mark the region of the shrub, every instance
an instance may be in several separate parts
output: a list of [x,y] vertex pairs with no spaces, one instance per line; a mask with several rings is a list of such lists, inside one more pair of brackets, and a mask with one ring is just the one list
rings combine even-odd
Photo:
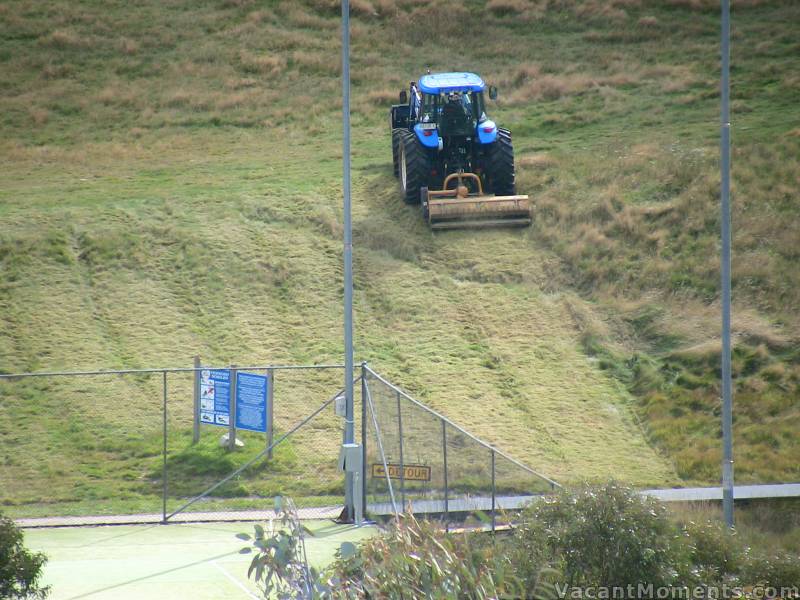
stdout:
[[[494,543],[478,544],[466,534],[450,535],[441,530],[440,525],[418,520],[412,515],[403,515],[390,525],[384,534],[368,539],[358,548],[347,541],[340,546],[335,563],[324,573],[309,567],[305,553],[304,536],[312,533],[300,524],[293,504],[286,498],[275,502],[280,527],[270,532],[257,525],[253,544],[257,550],[248,574],[261,584],[265,597],[308,599],[313,598],[473,598],[477,600],[501,597],[532,597],[525,589],[510,560]],[[238,534],[239,539],[251,539],[248,534]],[[535,597],[543,596],[536,591]]]
[[741,579],[743,583],[750,585],[758,584],[777,589],[794,587],[794,594],[800,584],[800,561],[797,556],[786,552],[779,552],[772,555],[762,555],[751,558],[744,566]]
[[390,526],[386,534],[367,540],[357,552],[348,558],[341,558],[335,563],[330,583],[350,598],[434,598],[468,598],[529,597],[509,558],[495,544],[479,545],[472,543],[468,534],[454,535],[447,534],[440,529],[440,525],[418,520],[412,515],[403,515]]
[[708,521],[704,523],[689,522],[684,527],[689,549],[689,560],[691,567],[691,572],[684,574],[682,584],[687,585],[719,585],[733,582],[747,560],[747,555],[742,547],[739,539],[721,523]]
[[523,522],[514,537],[512,559],[530,586],[544,567],[554,568],[564,574],[563,580],[574,586],[622,586],[639,583],[666,586],[676,583],[679,574],[687,571],[686,549],[679,530],[669,519],[663,505],[615,482],[597,487],[584,487],[573,492],[564,490],[531,506],[523,515]]
[[49,587],[40,587],[39,583],[42,568],[47,559],[42,553],[32,553],[23,546],[23,535],[21,531],[12,520],[0,515],[0,598],[9,599],[46,598],[49,592]]

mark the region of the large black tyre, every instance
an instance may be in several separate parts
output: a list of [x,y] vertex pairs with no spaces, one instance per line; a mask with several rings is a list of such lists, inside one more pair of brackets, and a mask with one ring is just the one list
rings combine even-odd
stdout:
[[487,178],[491,192],[500,196],[516,195],[514,156],[510,132],[504,129],[499,129],[496,141],[489,146],[487,153]]
[[420,189],[427,184],[429,169],[429,162],[425,150],[417,139],[414,133],[401,129],[399,137],[399,176],[401,189],[405,204],[420,204]]
[[399,178],[400,172],[399,158],[399,154],[400,134],[404,131],[401,129],[392,129],[392,145],[393,167],[393,173],[396,178]]

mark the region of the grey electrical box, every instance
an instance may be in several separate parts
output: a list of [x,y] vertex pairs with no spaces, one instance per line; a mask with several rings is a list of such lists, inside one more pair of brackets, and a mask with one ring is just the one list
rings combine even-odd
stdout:
[[361,444],[350,443],[352,444],[344,444],[341,446],[339,458],[339,469],[348,472],[356,472],[360,473],[362,469],[362,459]]

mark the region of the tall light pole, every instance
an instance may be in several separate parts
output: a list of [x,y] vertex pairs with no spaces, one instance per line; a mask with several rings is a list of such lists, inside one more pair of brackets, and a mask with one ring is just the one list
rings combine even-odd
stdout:
[[[344,443],[349,444],[354,442],[354,395],[353,376],[354,372],[353,341],[353,296],[352,251],[351,188],[350,158],[350,74],[349,51],[350,40],[349,15],[349,0],[342,0],[342,95],[343,105],[342,109],[343,131],[343,168],[344,258],[344,322],[345,366],[344,383],[346,407]],[[347,471],[345,486],[345,509],[348,520],[352,520],[354,516],[353,487],[353,474]]]
[[731,359],[731,251],[730,180],[730,121],[729,106],[730,84],[729,80],[730,62],[730,0],[722,0],[721,39],[721,133],[720,137],[721,171],[721,253],[722,315],[722,420],[723,442],[722,480],[724,517],[727,527],[734,527],[733,502],[732,404]]

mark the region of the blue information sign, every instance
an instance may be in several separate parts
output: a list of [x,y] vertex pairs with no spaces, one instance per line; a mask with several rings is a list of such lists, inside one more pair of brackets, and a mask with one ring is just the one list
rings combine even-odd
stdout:
[[200,398],[200,419],[201,423],[211,424],[221,426],[228,427],[230,422],[230,372],[226,370],[202,370],[201,375]]
[[267,383],[268,377],[246,373],[237,372],[236,399],[236,415],[235,424],[237,429],[242,429],[261,432],[267,432]]

